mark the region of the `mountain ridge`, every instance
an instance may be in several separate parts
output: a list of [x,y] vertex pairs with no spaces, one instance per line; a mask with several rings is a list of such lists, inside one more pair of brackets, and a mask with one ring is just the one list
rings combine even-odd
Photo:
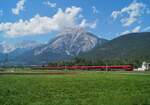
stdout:
[[[51,39],[48,43],[43,45],[39,47],[33,48],[35,49],[26,52],[22,54],[23,55],[16,57],[21,61],[22,58],[22,61],[32,62],[31,60],[35,61],[36,63],[45,62],[47,63],[51,61],[55,61],[69,59],[78,55],[79,53],[88,51],[92,49],[98,44],[100,44],[99,45],[104,43],[108,41],[104,39],[101,39],[91,33],[84,31],[86,30],[80,29],[73,29],[75,30],[70,29],[72,30],[67,30],[67,32],[65,31],[58,34],[55,38]],[[26,59],[29,58],[31,59]]]
[[[73,32],[68,30],[66,34],[66,32],[59,33],[55,38],[51,39],[48,43],[39,45],[27,50],[23,48],[25,48],[24,46],[20,52],[20,49],[17,49],[9,54],[9,60],[14,63],[17,64],[23,64],[27,65],[32,64],[46,64],[50,62],[71,59],[75,57],[79,57],[92,60],[113,60],[118,59],[122,60],[129,59],[139,59],[142,61],[149,59],[150,59],[150,53],[149,55],[150,49],[150,32],[136,33],[132,33],[120,36],[109,41],[101,38],[99,38],[93,34],[84,30],[78,30],[78,29]],[[6,54],[0,53],[0,57],[4,60],[6,59],[5,56],[7,57]]]
[[141,57],[141,61],[143,60],[147,60],[150,56],[149,50],[150,48],[150,32],[143,32],[141,33],[132,33],[120,36],[106,43],[101,46],[98,46],[91,50],[91,51],[81,54],[80,57],[92,59],[102,60],[103,59],[111,60],[112,59],[129,59],[136,59],[140,60]]

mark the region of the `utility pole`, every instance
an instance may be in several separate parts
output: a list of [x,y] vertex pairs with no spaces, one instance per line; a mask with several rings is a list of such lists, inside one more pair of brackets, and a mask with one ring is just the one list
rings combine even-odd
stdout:
[[106,61],[106,71],[108,71],[108,66]]

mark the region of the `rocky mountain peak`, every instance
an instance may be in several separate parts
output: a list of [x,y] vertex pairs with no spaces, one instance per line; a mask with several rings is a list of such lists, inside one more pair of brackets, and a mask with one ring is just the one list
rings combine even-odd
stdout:
[[50,50],[55,53],[61,53],[73,56],[78,55],[79,53],[88,51],[95,47],[96,45],[100,40],[98,37],[88,32],[83,28],[79,28],[81,27],[77,28],[70,28],[66,29],[58,34],[56,36],[54,39],[50,40],[50,42],[45,46],[38,51],[36,49],[36,55],[39,54],[44,53],[42,52],[46,51]]

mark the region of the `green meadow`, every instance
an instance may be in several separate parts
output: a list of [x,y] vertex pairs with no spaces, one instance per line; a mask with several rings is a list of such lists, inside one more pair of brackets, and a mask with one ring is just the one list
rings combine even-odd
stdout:
[[70,74],[56,74],[50,75],[52,74],[42,75],[10,75],[4,74],[6,75],[0,75],[0,105],[150,105],[150,73],[115,72],[85,72],[80,71]]

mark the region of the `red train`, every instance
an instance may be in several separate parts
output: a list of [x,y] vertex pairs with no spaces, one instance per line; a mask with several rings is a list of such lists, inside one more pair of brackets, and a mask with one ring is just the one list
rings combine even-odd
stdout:
[[57,70],[55,69],[60,70],[64,69],[73,70],[77,69],[84,70],[109,70],[107,71],[114,70],[122,70],[129,71],[133,71],[133,66],[131,65],[121,65],[119,66],[49,66],[35,67],[32,68],[36,69],[44,69]]

